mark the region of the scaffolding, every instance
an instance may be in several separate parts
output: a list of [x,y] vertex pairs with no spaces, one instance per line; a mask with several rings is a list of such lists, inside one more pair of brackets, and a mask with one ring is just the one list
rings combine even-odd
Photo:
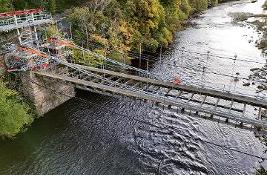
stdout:
[[38,42],[37,26],[54,23],[51,14],[47,12],[42,8],[38,8],[38,9],[25,10],[21,11],[16,11],[4,13],[0,13],[0,32],[9,32],[15,30],[17,31],[18,39],[20,45],[32,46],[34,44],[38,44],[37,40]]
[[18,46],[16,49],[11,52],[6,54],[5,57],[5,63],[8,69],[6,70],[9,72],[15,72],[32,70],[45,69],[48,67],[51,57],[47,55],[47,54],[33,48],[24,47]]
[[4,13],[0,13],[0,33],[15,31],[17,32],[17,36],[19,45],[13,45],[10,47],[4,48],[8,51],[4,58],[4,59],[8,72],[23,71],[41,69],[48,67],[49,61],[52,57],[39,50],[40,45],[38,36],[37,27],[44,25],[50,24],[54,22],[50,13],[46,12],[43,8],[38,8],[36,9],[25,10],[8,12]]

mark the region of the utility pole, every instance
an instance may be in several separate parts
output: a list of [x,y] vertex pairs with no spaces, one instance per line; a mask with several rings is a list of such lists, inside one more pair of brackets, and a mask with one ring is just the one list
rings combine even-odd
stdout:
[[[86,62],[85,57],[84,49],[82,51],[82,53],[83,61]],[[84,46],[82,41],[82,49],[83,48],[84,48],[83,45]]]
[[233,91],[237,90],[236,89],[236,87],[238,79],[237,75],[236,73],[236,78],[234,78],[235,70],[236,70],[235,66],[236,66],[237,55],[234,56],[233,68],[232,72],[232,76],[234,80],[234,87]]
[[208,66],[210,55],[210,51],[207,51],[207,57],[206,64],[206,68],[208,68]]
[[210,51],[207,51],[207,58],[204,66],[203,67],[202,74],[203,72],[202,76],[202,80],[203,86],[202,87],[204,88],[206,84],[206,74],[205,74],[207,67],[208,69],[208,64],[210,53]]
[[21,34],[19,28],[17,28],[17,31],[18,39],[21,46],[22,44]]
[[[104,53],[104,57],[102,57],[102,69],[104,73],[105,67],[105,59],[107,56],[107,50],[105,47]],[[105,79],[106,74],[105,76],[105,73],[103,75]]]
[[139,46],[139,68],[141,68],[141,65],[142,61],[141,63],[142,59],[141,61],[142,57],[142,43],[140,43]]
[[[146,64],[147,72],[149,71],[149,60],[148,59],[146,60],[147,64]],[[149,76],[149,75],[148,75]],[[148,78],[149,78],[149,77]]]
[[[149,64],[149,60],[147,59],[146,61],[147,65],[146,63],[147,70],[146,68],[147,72],[147,78],[151,78],[149,76],[148,70]],[[147,87],[145,88],[148,88],[148,81],[146,84]]]
[[126,60],[125,60],[127,55],[124,53],[123,54],[123,60],[124,64],[126,64]]
[[160,47],[160,65],[162,62],[162,44]]
[[72,24],[70,22],[70,39],[73,40],[72,31]]

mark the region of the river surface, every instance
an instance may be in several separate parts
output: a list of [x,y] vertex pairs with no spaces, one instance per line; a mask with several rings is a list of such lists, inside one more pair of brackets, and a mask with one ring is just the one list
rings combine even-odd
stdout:
[[[256,138],[252,132],[213,122],[195,118],[166,110],[155,108],[145,103],[126,98],[117,98],[84,92],[78,92],[77,97],[47,114],[44,118],[38,119],[27,132],[20,135],[13,141],[0,141],[0,175],[53,175],[68,174],[72,175],[89,174],[95,175],[122,174],[129,175],[133,174],[196,175],[209,174],[248,175],[255,174],[255,169],[260,167],[260,159],[203,142],[202,140],[229,147],[258,156],[265,156],[266,147]],[[198,72],[205,66],[211,72],[234,75],[238,72],[240,77],[247,77],[250,73],[250,68],[262,66],[257,63],[236,61],[225,59],[237,55],[237,59],[245,59],[264,63],[265,59],[259,50],[254,46],[261,34],[252,27],[248,25],[233,24],[229,12],[243,12],[262,13],[261,6],[265,0],[260,0],[256,3],[249,3],[245,1],[226,3],[205,12],[198,18],[193,20],[194,25],[176,34],[176,39],[171,48],[163,54],[162,61],[155,64],[151,70],[163,78],[169,80],[176,76],[180,76],[184,84],[194,84],[198,86],[206,86],[236,93],[248,93],[259,96],[266,97],[265,93],[255,93],[257,86],[243,87],[244,79],[234,83],[233,78]]]

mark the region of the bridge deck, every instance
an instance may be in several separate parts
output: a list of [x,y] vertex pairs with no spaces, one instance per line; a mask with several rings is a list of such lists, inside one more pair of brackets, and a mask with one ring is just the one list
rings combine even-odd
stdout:
[[4,26],[5,25],[1,26],[0,27],[0,32],[6,32],[16,29],[32,26],[35,26],[40,25],[53,23],[53,20],[49,19],[45,19],[41,20],[37,20],[32,22],[24,21],[20,23],[16,24],[12,24]]
[[32,14],[25,16],[19,16],[17,17],[15,16],[7,18],[0,19],[0,32],[7,32],[16,29],[18,29],[31,26],[35,26],[45,24],[49,24],[54,22],[50,14],[42,12],[43,13],[37,14]]
[[[262,109],[267,108],[267,102],[262,99],[259,99],[226,93],[208,89],[203,89],[191,86],[180,85],[178,86],[173,84],[147,78],[105,70],[68,63],[64,63],[64,69],[68,69],[67,73],[63,73],[56,71],[36,72],[37,75],[48,77],[65,81],[75,84],[77,88],[88,90],[94,92],[113,95],[121,95],[141,99],[152,102],[158,105],[166,106],[170,109],[173,109],[192,114],[199,117],[204,117],[211,120],[222,121],[237,126],[241,126],[249,129],[260,128],[267,129],[267,122],[256,119]],[[252,113],[257,112],[257,115]]]
[[231,92],[223,92],[211,89],[205,89],[194,86],[182,85],[176,85],[172,83],[168,82],[165,82],[157,80],[141,77],[112,71],[103,69],[99,69],[92,67],[77,65],[76,66],[81,68],[82,69],[88,70],[96,73],[112,75],[112,76],[121,77],[128,79],[131,79],[140,82],[152,84],[163,87],[176,89],[182,91],[201,94],[204,95],[215,97],[228,100],[233,100],[237,102],[245,103],[258,106],[258,107],[267,108],[267,100],[259,97],[259,98],[254,97],[256,98],[229,93]]

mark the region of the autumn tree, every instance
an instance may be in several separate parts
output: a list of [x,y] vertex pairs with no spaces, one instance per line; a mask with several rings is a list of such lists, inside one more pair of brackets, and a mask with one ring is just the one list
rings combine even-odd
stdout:
[[139,51],[139,47],[141,43],[143,49],[152,51],[156,51],[159,46],[167,47],[169,43],[173,41],[173,33],[178,29],[182,28],[184,21],[188,18],[190,14],[204,10],[208,8],[208,6],[217,4],[217,0],[135,0],[92,0],[85,3],[86,7],[76,7],[69,11],[68,18],[73,24],[74,28],[74,35],[77,41],[84,46],[90,48],[92,44],[98,46],[96,47],[106,53],[117,52],[117,53],[121,52],[125,53],[129,50]]

